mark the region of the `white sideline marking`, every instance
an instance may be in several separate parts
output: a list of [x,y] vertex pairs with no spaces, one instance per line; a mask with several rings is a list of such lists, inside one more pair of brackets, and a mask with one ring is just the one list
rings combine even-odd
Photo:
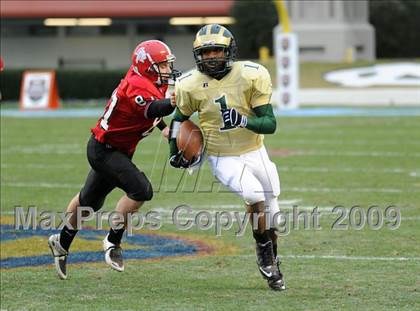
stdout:
[[[296,255],[290,254],[288,255],[280,255],[281,258],[302,259],[324,259],[343,260],[347,260],[368,261],[420,261],[420,257],[387,257],[365,256],[357,256],[335,255]],[[255,257],[255,255],[240,255],[236,256],[231,254],[232,257]]]

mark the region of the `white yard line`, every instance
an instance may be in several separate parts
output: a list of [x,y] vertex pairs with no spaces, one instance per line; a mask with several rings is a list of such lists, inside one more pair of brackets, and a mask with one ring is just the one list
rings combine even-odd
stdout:
[[301,187],[287,187],[281,189],[285,192],[315,192],[332,193],[351,192],[372,193],[370,192],[379,193],[405,193],[420,192],[420,189],[407,189],[385,188],[321,188]]
[[[278,165],[277,169],[281,172],[288,172],[321,173],[363,173],[388,174],[407,174],[412,177],[420,177],[420,172],[414,171],[410,169],[396,168],[388,168],[380,169],[368,168],[340,167],[336,168],[332,167],[297,167]],[[76,165],[66,164],[45,164],[27,163],[17,164],[3,163],[0,167],[3,169],[39,169],[46,170],[69,169],[73,169],[77,167]],[[151,168],[162,169],[166,166],[162,165],[153,165],[145,164],[141,165],[141,169],[149,169]],[[88,165],[86,162],[86,169],[88,169]]]
[[[377,141],[373,142],[368,140],[348,140],[350,141],[342,140],[324,140],[320,139],[316,140],[308,139],[299,139],[293,140],[281,139],[281,144],[284,145],[297,145],[295,144],[302,145],[323,145],[346,146],[351,146],[355,145],[360,146],[370,146],[374,145],[387,146],[401,146],[401,142],[397,141]],[[413,141],[405,141],[403,145],[409,145],[420,146],[420,143]]]
[[404,169],[400,168],[387,168],[383,169],[365,168],[341,167],[337,168],[323,167],[294,167],[278,165],[277,169],[280,171],[296,171],[308,173],[337,173],[335,172],[359,173],[363,172],[364,173],[368,172],[371,173],[386,173],[403,174],[411,172],[411,170]]
[[12,164],[4,163],[6,164],[1,164],[1,168],[11,168],[16,169],[14,168],[23,169],[55,169],[53,170],[60,169],[73,169],[77,167],[76,165],[56,164],[42,164],[28,163],[16,164]]
[[[366,256],[357,256],[335,255],[300,255],[288,254],[286,255],[281,255],[280,258],[301,259],[312,259],[319,260],[317,259],[338,260],[343,260],[364,261],[420,261],[420,257],[388,257]],[[256,255],[229,255],[232,257],[249,257],[253,258]]]
[[[352,192],[371,193],[369,192],[380,193],[414,193],[420,192],[420,189],[408,189],[386,188],[323,188],[301,187],[286,187],[281,189],[286,192],[314,192],[331,193]],[[5,187],[26,188],[81,188],[84,184],[67,184],[63,183],[31,182],[3,182],[1,185]]]
[[39,182],[35,183],[27,182],[4,182],[0,185],[7,187],[22,188],[75,188],[79,188],[79,189],[84,185],[82,184],[73,184],[57,183],[53,183]]
[[311,150],[305,151],[298,150],[296,151],[292,151],[291,156],[299,155],[306,156],[332,156],[336,157],[340,156],[351,157],[405,157],[403,158],[412,157],[420,157],[420,153],[393,152],[383,151],[364,152],[362,151],[350,151],[346,152],[326,151]]
[[[1,154],[47,154],[56,155],[77,154],[86,154],[86,146],[82,145],[64,145],[58,144],[56,145],[52,144],[50,145],[28,146],[16,146],[3,150],[1,150]],[[147,149],[145,150],[141,150],[141,154],[145,155],[146,154],[150,155],[155,153],[155,149],[151,150]]]

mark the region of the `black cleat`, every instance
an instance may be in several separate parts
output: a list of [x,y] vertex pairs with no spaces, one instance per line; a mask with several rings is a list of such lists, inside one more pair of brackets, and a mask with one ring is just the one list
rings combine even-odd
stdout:
[[268,243],[263,244],[257,243],[256,246],[257,262],[260,272],[264,279],[266,279],[270,288],[274,290],[279,290],[277,291],[285,290],[285,284],[283,280],[283,276],[279,270],[279,266],[280,262],[278,258],[274,258],[273,250],[271,241],[266,242]]

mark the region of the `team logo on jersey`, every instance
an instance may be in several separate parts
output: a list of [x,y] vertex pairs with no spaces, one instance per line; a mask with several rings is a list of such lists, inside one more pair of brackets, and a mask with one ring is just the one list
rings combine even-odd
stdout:
[[142,96],[139,95],[135,97],[135,100],[136,104],[141,105],[139,106],[143,106],[147,103],[146,102]]
[[203,88],[207,88],[208,87],[208,83],[206,82],[203,83]]
[[147,57],[147,54],[144,48],[145,47],[141,47],[140,49],[136,51],[136,62],[138,63],[140,60],[143,64]]

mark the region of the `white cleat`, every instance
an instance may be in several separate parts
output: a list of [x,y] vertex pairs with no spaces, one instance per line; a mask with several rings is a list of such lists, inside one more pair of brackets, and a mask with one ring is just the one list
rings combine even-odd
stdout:
[[117,271],[122,272],[124,271],[124,266],[122,253],[122,249],[119,244],[115,244],[111,243],[108,239],[108,234],[103,241],[103,248],[105,252],[105,262],[113,269]]
[[48,240],[48,244],[54,258],[55,267],[58,275],[60,279],[67,279],[66,266],[67,259],[68,255],[68,252],[61,246],[60,241],[60,234],[55,234],[50,236]]

